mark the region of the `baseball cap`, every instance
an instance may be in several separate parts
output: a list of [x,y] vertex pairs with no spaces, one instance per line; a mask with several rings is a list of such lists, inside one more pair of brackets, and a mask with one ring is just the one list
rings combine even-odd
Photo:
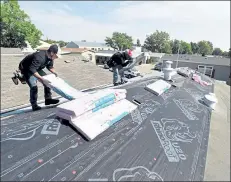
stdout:
[[52,53],[56,54],[56,55],[59,59],[61,56],[60,51],[58,45],[54,44],[50,46],[48,50],[50,52],[54,52]]
[[129,54],[128,55],[132,57],[132,51],[130,49],[126,49],[125,52]]

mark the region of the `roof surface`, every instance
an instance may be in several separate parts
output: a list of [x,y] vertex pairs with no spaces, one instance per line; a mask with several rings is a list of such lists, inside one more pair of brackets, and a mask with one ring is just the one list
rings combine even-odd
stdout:
[[[173,79],[178,83],[179,87],[172,87],[165,93],[160,96],[156,96],[145,90],[144,86],[157,80],[157,78],[146,79],[119,87],[127,90],[127,99],[131,101],[134,99],[141,103],[136,110],[116,123],[92,141],[87,141],[67,122],[63,120],[59,120],[55,115],[55,108],[45,109],[38,112],[20,114],[1,121],[1,177],[3,181],[9,180],[12,181],[80,181],[134,181],[138,180],[175,181],[203,181],[206,160],[209,132],[211,112],[207,107],[201,104],[200,100],[203,95],[212,91],[214,86],[203,87],[189,79],[177,75]],[[13,147],[18,150],[12,150]]]
[[74,43],[81,47],[108,47],[105,43],[91,42],[87,42],[77,41],[73,41]]
[[22,52],[20,48],[7,48],[1,47],[1,54],[22,54]]
[[[103,84],[112,84],[112,74],[109,70],[102,69],[95,65],[91,63],[85,63],[81,60],[84,58],[80,55],[70,56],[72,55],[61,55],[63,56],[55,61],[54,66],[60,78],[64,79],[67,83],[71,84],[74,88],[79,89],[83,89],[92,87],[97,86]],[[13,73],[18,67],[19,62],[25,57],[21,56],[16,57],[12,56],[3,56],[1,59],[1,109],[12,107],[18,105],[27,104],[29,101],[29,87],[26,85],[21,85],[23,84],[16,85],[12,82],[11,78],[13,75]],[[38,94],[40,100],[44,98],[43,90],[43,86],[39,83],[38,84],[39,89]],[[70,63],[64,63],[65,59],[71,61]],[[54,92],[53,96],[57,96]],[[19,94],[14,94],[12,93],[21,93]]]
[[146,52],[152,57],[156,57],[160,58],[164,56],[166,54],[164,53],[158,53]]
[[[62,51],[68,51],[73,53],[82,53],[87,51],[91,51],[92,50],[84,49],[84,48],[61,48]],[[93,52],[93,51],[92,52]]]
[[104,53],[109,54],[113,54],[119,51],[109,50],[98,50],[97,53],[99,53],[106,54]]
[[[184,62],[192,62],[206,64],[215,65],[230,66],[230,58],[211,57],[205,57],[194,55],[179,55],[179,59],[177,60]],[[170,60],[174,61],[174,60],[176,61],[178,56],[177,54],[171,55],[172,56],[165,54],[162,58],[162,60]]]

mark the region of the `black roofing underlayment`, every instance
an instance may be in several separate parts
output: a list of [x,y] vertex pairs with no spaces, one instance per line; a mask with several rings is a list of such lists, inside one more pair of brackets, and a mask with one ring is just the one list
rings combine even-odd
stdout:
[[135,180],[142,181],[182,181],[203,180],[208,142],[210,124],[211,110],[204,106],[200,100],[205,94],[213,91],[213,86],[204,87],[193,81],[177,76],[177,84],[165,93],[160,96],[156,96],[144,89],[144,86],[155,81],[155,79],[148,80],[121,87],[127,89],[127,99],[131,101],[135,100],[141,103],[138,109],[115,124],[92,141],[87,141],[74,129],[65,121],[61,121],[55,117],[55,108],[46,109],[38,112],[20,114],[12,118],[6,119],[1,122],[1,181],[69,181],[73,180],[78,181],[127,181]]

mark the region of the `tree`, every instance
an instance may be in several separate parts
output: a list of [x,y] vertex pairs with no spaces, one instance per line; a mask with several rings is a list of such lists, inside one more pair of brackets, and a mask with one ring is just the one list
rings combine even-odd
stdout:
[[214,48],[213,53],[212,51],[212,55],[222,56],[223,51],[219,48]]
[[188,42],[181,41],[180,46],[180,50],[181,54],[192,54],[192,51],[191,44],[187,43]]
[[211,54],[213,50],[213,46],[212,42],[208,41],[206,42],[209,44],[211,52]]
[[49,43],[50,44],[59,44],[60,47],[63,47],[67,45],[69,43],[61,40],[57,41],[46,38],[48,39],[42,41]]
[[208,55],[212,54],[212,52],[211,45],[207,42],[209,41],[203,41],[205,40],[198,42],[199,49],[199,53],[204,55]]
[[130,49],[132,47],[133,43],[132,37],[127,35],[126,33],[114,32],[113,33],[111,39],[110,37],[106,37],[105,41],[107,45],[117,50],[121,50]]
[[62,47],[63,47],[67,45],[67,42],[65,42],[61,40],[62,41],[57,41],[57,42],[61,48]]
[[146,37],[146,39],[143,47],[148,50],[152,52],[169,53],[171,53],[170,37],[168,33],[162,31],[158,31],[157,29],[157,31],[150,35]]
[[229,57],[230,59],[231,49],[230,47],[229,52],[225,51],[222,53],[222,56],[227,57]]
[[190,42],[193,55],[194,54],[198,54],[199,52],[199,47],[197,43],[191,42]]
[[163,51],[161,52],[168,54],[172,54],[172,48],[170,44],[170,40],[169,42],[166,42],[163,47]]
[[[178,50],[180,46],[180,41],[175,39],[175,40],[171,42],[172,52],[174,54],[178,54]],[[179,49],[179,54],[181,52]]]
[[17,47],[22,48],[26,46],[26,40],[30,43],[32,48],[35,48],[39,43],[40,37],[42,36],[42,32],[36,28],[34,24],[32,24],[28,15],[22,10],[21,10],[17,0],[6,0],[2,2],[1,3],[1,30],[2,34],[1,45],[3,47]]
[[225,51],[222,53],[223,58],[224,57],[229,57],[229,52]]
[[172,44],[172,53],[174,54],[178,54],[178,50],[179,50],[179,54],[192,54],[191,44],[187,43],[188,42],[181,41],[174,39],[176,40],[172,41],[171,46]]
[[137,46],[140,47],[141,47],[141,44],[139,39],[137,39]]

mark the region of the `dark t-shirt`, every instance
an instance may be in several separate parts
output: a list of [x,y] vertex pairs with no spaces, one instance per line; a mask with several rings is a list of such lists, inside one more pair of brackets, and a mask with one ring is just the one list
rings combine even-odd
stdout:
[[132,59],[127,52],[124,52],[120,53],[122,52],[118,52],[114,54],[111,58],[111,60],[113,60],[117,65],[121,65],[125,64],[126,59],[127,60],[131,60]]
[[[20,63],[22,67],[22,69],[24,73],[29,72],[33,74],[36,72],[41,70],[45,68],[45,66],[48,70],[52,68],[53,68],[53,60],[48,58],[47,54],[46,56],[46,51],[39,51],[41,52],[36,52],[26,56]],[[19,67],[20,69],[20,64]]]

